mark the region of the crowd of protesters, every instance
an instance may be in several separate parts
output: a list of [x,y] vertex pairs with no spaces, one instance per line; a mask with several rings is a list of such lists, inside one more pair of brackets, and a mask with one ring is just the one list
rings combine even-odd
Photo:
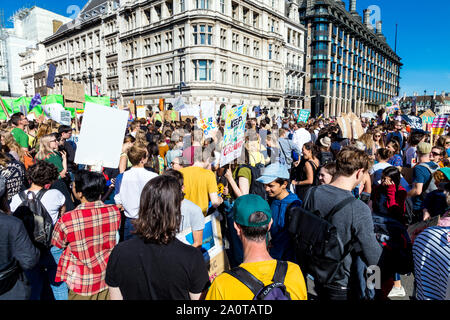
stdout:
[[[361,118],[364,134],[357,139],[345,139],[335,117],[311,119],[306,123],[298,122],[295,114],[288,117],[270,116],[265,112],[247,120],[244,145],[241,157],[220,167],[225,120],[218,116],[218,129],[206,136],[193,119],[165,122],[158,114],[128,123],[118,167],[97,169],[75,163],[77,144],[72,135],[80,125],[64,126],[52,121],[30,121],[21,113],[14,114],[9,121],[1,124],[0,183],[0,300],[250,300],[274,289],[267,298],[336,300],[387,299],[409,296],[418,300],[450,299],[450,210],[450,138],[447,127],[443,135],[432,137],[429,132],[411,129],[398,113],[391,116],[381,109],[376,119]],[[327,220],[332,225],[344,248],[339,266],[326,283],[299,254],[297,237],[290,228],[292,214],[313,213]],[[205,220],[210,214],[219,218],[226,256],[230,269],[213,279],[209,275],[202,248]],[[373,265],[381,270],[381,286],[371,287],[365,284]],[[405,292],[400,275],[414,276],[414,292]],[[51,233],[46,243],[35,233],[41,227]],[[187,230],[192,232],[191,245],[186,244],[180,233]],[[413,234],[402,232],[415,225],[421,226]],[[384,226],[396,226],[395,236],[390,230],[379,231]],[[37,219],[36,211],[43,219]]]

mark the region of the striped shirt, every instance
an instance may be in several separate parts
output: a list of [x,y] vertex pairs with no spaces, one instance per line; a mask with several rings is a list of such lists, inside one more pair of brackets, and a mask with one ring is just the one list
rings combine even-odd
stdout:
[[445,300],[448,285],[448,281],[450,274],[450,227],[431,227],[424,230],[416,239],[413,246],[415,277],[417,288],[417,300]]

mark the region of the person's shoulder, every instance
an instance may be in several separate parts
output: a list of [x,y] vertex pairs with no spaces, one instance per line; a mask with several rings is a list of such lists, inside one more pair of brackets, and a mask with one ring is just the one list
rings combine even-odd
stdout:
[[201,209],[198,205],[191,201],[187,199],[183,199],[181,206],[185,208],[186,210],[191,211],[201,210],[199,211],[202,212]]
[[22,223],[23,223],[20,219],[14,216],[6,214],[2,212],[0,212],[0,222],[2,226],[8,225],[11,228],[20,228]]
[[63,193],[57,189],[48,189],[47,191],[46,189],[44,196],[51,197],[64,197]]

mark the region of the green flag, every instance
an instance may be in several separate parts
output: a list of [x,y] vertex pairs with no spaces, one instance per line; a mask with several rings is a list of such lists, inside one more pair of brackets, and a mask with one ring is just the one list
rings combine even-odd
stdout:
[[86,95],[85,98],[85,104],[89,102],[92,103],[104,106],[110,107],[110,97],[104,96],[101,97],[91,96]]

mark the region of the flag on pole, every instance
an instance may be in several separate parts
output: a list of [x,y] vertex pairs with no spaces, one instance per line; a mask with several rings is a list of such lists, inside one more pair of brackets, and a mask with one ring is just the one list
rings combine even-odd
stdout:
[[29,112],[31,112],[36,106],[41,105],[42,101],[41,97],[39,93],[37,93],[32,99],[29,106]]

